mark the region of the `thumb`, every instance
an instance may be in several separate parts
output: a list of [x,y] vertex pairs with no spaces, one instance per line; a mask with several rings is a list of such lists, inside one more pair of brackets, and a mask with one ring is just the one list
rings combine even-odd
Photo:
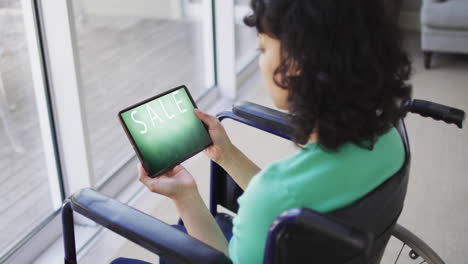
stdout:
[[197,109],[194,109],[194,112],[197,117],[209,127],[213,127],[217,125],[218,123],[218,119],[215,117],[205,113]]
[[186,169],[183,166],[179,164],[180,165],[177,165],[169,171],[169,174],[172,176],[177,174],[181,171]]

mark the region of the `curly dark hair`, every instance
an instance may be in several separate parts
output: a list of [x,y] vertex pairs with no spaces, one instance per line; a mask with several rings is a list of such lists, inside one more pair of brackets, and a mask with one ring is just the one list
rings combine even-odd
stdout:
[[[251,0],[252,14],[244,17],[244,23],[271,37],[280,41],[281,51],[281,61],[272,78],[278,86],[288,90],[288,106],[294,131],[294,139],[297,144],[307,142],[312,132],[318,132],[318,144],[326,150],[336,151],[344,144],[349,142],[368,149],[372,149],[378,137],[388,131],[404,114],[400,109],[403,102],[410,99],[412,87],[408,82],[411,74],[411,62],[403,47],[401,34],[397,26],[384,8],[383,0]],[[292,68],[297,69],[300,74],[296,76],[289,74]]]

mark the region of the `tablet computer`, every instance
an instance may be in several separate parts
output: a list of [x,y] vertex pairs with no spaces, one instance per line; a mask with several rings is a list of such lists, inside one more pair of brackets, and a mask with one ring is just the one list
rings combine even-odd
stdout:
[[119,112],[119,119],[142,165],[145,169],[149,176],[153,178],[160,175],[186,160],[212,144],[206,125],[194,115],[194,109],[197,107],[188,90],[185,86],[180,86],[145,100],[127,108]]

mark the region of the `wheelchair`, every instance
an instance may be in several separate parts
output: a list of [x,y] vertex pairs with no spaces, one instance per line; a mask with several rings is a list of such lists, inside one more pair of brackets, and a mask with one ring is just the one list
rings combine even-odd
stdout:
[[[305,208],[294,208],[284,212],[272,223],[267,238],[264,259],[264,263],[341,263],[380,263],[387,244],[391,236],[401,241],[403,245],[394,263],[403,260],[402,249],[408,246],[410,251],[407,258],[418,263],[428,263],[441,264],[445,263],[430,247],[409,230],[396,223],[402,211],[407,188],[411,156],[404,120],[401,118],[397,127],[405,147],[406,158],[403,167],[386,181],[368,194],[352,204],[341,209],[324,214]],[[62,210],[63,236],[65,249],[65,264],[77,263],[74,232],[73,211],[78,213],[173,263],[233,263],[223,253],[157,219],[106,196],[92,189],[85,188],[65,200]],[[232,111],[225,111],[217,116],[219,120],[230,119],[287,139],[291,139],[291,130],[287,114],[248,102],[234,104]],[[236,214],[238,208],[237,199],[243,191],[220,166],[211,161],[210,211],[223,230],[232,228],[232,216],[217,211],[219,205]],[[461,110],[422,100],[412,100],[404,104],[402,111],[444,121],[462,128],[465,113]]]

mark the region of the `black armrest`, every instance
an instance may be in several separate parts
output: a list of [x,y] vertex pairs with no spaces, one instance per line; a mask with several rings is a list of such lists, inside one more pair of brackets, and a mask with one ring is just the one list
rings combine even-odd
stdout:
[[234,105],[232,110],[234,114],[241,117],[251,121],[263,127],[268,128],[275,131],[282,132],[283,134],[290,135],[292,131],[292,128],[289,122],[289,118],[288,114],[260,105],[250,102],[242,101],[235,104]]
[[[67,210],[71,212],[69,208],[141,246],[162,257],[174,263],[231,263],[230,259],[221,252],[186,234],[142,212],[128,206],[91,189],[82,189],[68,200],[65,204],[62,213],[65,215]],[[66,248],[70,245],[70,235],[65,234],[70,227],[66,227],[65,218],[64,216],[64,236]]]
[[217,115],[218,119],[221,120],[228,118],[248,125],[256,128],[279,136],[288,139],[292,139],[292,127],[289,122],[289,118],[288,114],[253,103],[242,101],[233,105],[232,111],[226,111]]

